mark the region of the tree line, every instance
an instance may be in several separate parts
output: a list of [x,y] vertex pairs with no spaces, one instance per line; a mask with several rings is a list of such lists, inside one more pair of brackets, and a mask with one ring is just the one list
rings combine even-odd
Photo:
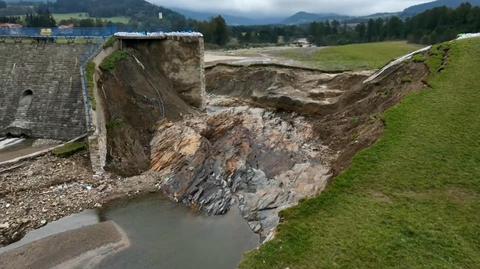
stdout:
[[456,9],[441,7],[429,10],[410,18],[404,19],[397,17],[371,19],[365,22],[350,24],[346,21],[342,22],[335,20],[331,21],[319,22],[296,26],[240,26],[231,28],[231,37],[235,38],[241,44],[270,43],[276,43],[281,39],[287,42],[297,38],[308,37],[311,42],[320,46],[367,42],[374,42],[390,40],[407,40],[412,43],[427,44],[432,44],[454,39],[459,33],[470,32],[480,32],[480,7],[474,7],[468,3],[464,3]]
[[0,16],[0,23],[11,23],[16,24],[21,22],[22,20],[22,18],[18,16]]
[[48,7],[44,5],[40,5],[36,10],[36,13],[27,13],[25,19],[25,25],[28,27],[55,27],[57,24],[55,20]]

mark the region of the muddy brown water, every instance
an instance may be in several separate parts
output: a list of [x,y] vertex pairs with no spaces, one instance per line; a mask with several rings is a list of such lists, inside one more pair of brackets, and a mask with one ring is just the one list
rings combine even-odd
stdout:
[[[131,246],[124,250],[106,257],[93,268],[113,268],[117,269],[128,268],[188,269],[193,268],[226,269],[233,269],[237,267],[244,253],[255,248],[259,245],[259,236],[254,234],[236,209],[223,216],[208,216],[197,213],[188,208],[170,201],[159,195],[151,195],[138,199],[116,203],[102,210],[89,210],[58,220],[28,234],[20,241],[0,249],[0,254],[15,250],[63,232],[74,234],[74,230],[104,221],[114,221],[127,236]],[[77,264],[72,268],[90,268],[89,261],[85,260],[85,264]],[[45,251],[44,255],[56,255]]]
[[208,216],[196,213],[186,207],[173,203],[158,195],[153,195],[144,198],[116,205],[101,213],[101,220],[112,220],[120,226],[127,234],[131,242],[131,247],[117,254],[104,259],[97,267],[104,269],[138,268],[181,269],[198,268],[221,269],[233,269],[237,267],[244,253],[259,246],[259,237],[251,231],[248,225],[240,215],[238,210],[231,210],[226,216]]

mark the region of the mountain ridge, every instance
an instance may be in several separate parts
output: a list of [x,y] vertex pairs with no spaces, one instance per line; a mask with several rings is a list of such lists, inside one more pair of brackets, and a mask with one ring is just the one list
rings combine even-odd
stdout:
[[456,8],[462,4],[467,2],[473,5],[474,6],[480,6],[480,0],[436,0],[438,1],[434,1],[426,3],[416,5],[408,7],[402,13],[403,16],[413,16],[423,12],[427,10],[439,7],[445,6],[449,8]]

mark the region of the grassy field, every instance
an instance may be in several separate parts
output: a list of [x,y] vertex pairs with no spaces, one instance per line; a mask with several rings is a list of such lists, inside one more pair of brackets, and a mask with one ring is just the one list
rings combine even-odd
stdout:
[[[53,16],[58,23],[62,20],[75,19],[86,19],[90,18],[88,14],[89,13],[54,13]],[[101,19],[113,22],[114,23],[122,23],[126,24],[131,20],[127,17],[118,16],[118,17],[105,18],[101,18]]]
[[[283,220],[276,239],[265,245],[259,250],[248,254],[240,268],[288,268],[293,269],[318,268],[449,268],[480,268],[480,80],[480,38],[455,42],[451,45],[447,68],[441,73],[433,74],[429,80],[431,87],[408,97],[399,105],[385,114],[386,130],[383,138],[373,147],[358,154],[350,168],[333,182],[323,194],[316,198],[305,201],[295,208],[283,212]],[[438,68],[438,58],[432,58],[427,61],[434,70]]]
[[329,47],[315,50],[308,48],[298,48],[279,51],[277,55],[282,57],[299,61],[313,67],[325,70],[355,70],[376,69],[380,68],[393,59],[421,48],[421,46],[399,41],[396,42],[389,42],[371,43]]

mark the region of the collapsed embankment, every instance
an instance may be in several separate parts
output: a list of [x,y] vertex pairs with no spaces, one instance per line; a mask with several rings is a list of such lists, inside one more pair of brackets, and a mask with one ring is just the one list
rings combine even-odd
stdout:
[[[408,61],[394,66],[365,84],[373,72],[330,72],[274,65],[231,66],[221,64],[205,69],[207,97],[202,93],[201,82],[191,78],[198,78],[198,71],[184,67],[199,63],[187,61],[192,58],[201,62],[195,46],[199,43],[177,43],[173,51],[170,44],[130,40],[121,44],[121,49],[105,59],[101,66],[102,74],[98,83],[106,119],[107,141],[107,170],[125,176],[137,175],[148,171],[148,175],[165,194],[172,199],[211,214],[224,214],[236,203],[254,231],[259,232],[265,240],[271,237],[279,221],[279,211],[294,205],[302,199],[318,194],[325,188],[329,180],[347,166],[356,152],[369,146],[377,140],[384,128],[380,114],[398,102],[410,91],[421,88],[428,71],[424,64]],[[176,52],[175,58],[163,59],[164,55]],[[200,111],[206,101],[207,113]]]
[[373,144],[383,132],[382,112],[397,103],[410,92],[424,87],[423,81],[429,73],[425,64],[408,61],[397,66],[394,70],[368,83],[362,83],[372,74],[367,72],[327,74],[323,72],[291,68],[264,66],[220,66],[209,68],[206,72],[207,91],[209,95],[207,106],[209,113],[190,117],[182,121],[166,123],[160,126],[152,143],[152,170],[159,172],[163,191],[173,199],[213,214],[222,214],[236,203],[254,231],[258,232],[267,240],[279,222],[278,212],[286,208],[295,205],[302,199],[316,195],[324,189],[330,179],[348,166],[355,153]]
[[[7,167],[8,173],[0,177],[0,184],[6,184],[0,202],[3,206],[0,215],[10,217],[0,232],[0,244],[17,240],[28,229],[41,226],[44,220],[48,221],[120,198],[152,191],[162,191],[173,200],[212,214],[223,214],[236,204],[252,229],[266,239],[270,238],[279,222],[279,212],[298,203],[301,199],[321,193],[332,177],[346,167],[355,153],[375,142],[383,131],[382,112],[399,102],[408,92],[422,88],[429,69],[424,64],[407,61],[396,66],[367,84],[363,82],[372,74],[368,72],[327,73],[319,71],[273,66],[251,66],[241,67],[220,65],[206,69],[207,97],[202,90],[201,54],[173,55],[163,45],[182,46],[176,43],[144,44],[125,43],[123,49],[106,58],[98,76],[97,93],[101,98],[100,108],[105,113],[107,137],[107,170],[120,175],[140,175],[135,177],[118,177],[108,174],[101,180],[93,180],[85,173],[52,181],[40,176],[45,163],[52,164],[50,169],[66,172],[65,167],[56,167],[57,160],[35,160],[18,167]],[[46,185],[40,188],[29,185],[20,189],[10,183],[12,177],[28,178],[34,176]],[[183,61],[161,59],[165,53],[180,59],[196,59],[195,71],[183,68]],[[191,81],[184,77],[195,73],[196,87],[180,87],[172,81]],[[35,219],[22,219],[29,211]],[[189,98],[193,94],[199,98],[196,102]],[[199,52],[197,43],[190,50]],[[206,112],[201,108],[206,103]]]

